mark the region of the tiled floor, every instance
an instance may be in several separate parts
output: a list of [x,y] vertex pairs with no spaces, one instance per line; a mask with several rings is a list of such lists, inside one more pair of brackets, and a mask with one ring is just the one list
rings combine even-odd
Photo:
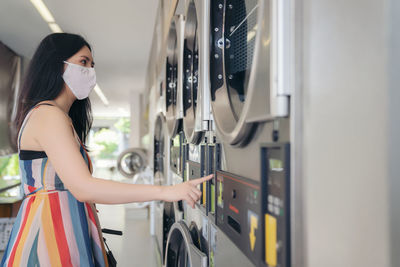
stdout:
[[[134,267],[138,266],[143,267],[156,267],[161,266],[161,262],[156,256],[156,242],[154,238],[150,236],[149,227],[149,219],[145,218],[148,210],[135,210],[131,208],[125,209],[126,205],[99,205],[96,206],[99,211],[99,217],[102,228],[108,228],[123,231],[123,236],[117,236],[105,234],[104,236],[107,240],[107,243],[117,261],[117,267]],[[116,170],[112,171],[110,169],[96,167],[94,175],[96,177],[107,177],[107,178],[123,182],[131,182],[128,180],[123,178]],[[127,206],[132,207],[129,203]]]
[[143,267],[154,267],[158,266],[156,254],[156,243],[153,237],[150,236],[149,229],[149,221],[147,218],[143,218],[143,210],[137,211],[138,216],[130,216],[135,215],[135,211],[129,208],[129,216],[125,216],[125,210],[124,205],[97,205],[97,209],[99,210],[99,218],[103,228],[109,228],[123,231],[123,236],[105,235],[103,236],[107,239],[107,243],[114,255],[117,261],[118,266],[123,267],[134,267],[138,266]]

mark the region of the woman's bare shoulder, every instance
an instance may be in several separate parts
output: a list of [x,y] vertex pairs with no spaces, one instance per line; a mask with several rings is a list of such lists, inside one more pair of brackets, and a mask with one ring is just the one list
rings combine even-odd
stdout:
[[72,122],[68,115],[63,112],[60,108],[56,106],[45,105],[41,105],[36,108],[32,114],[30,119],[30,123],[32,128],[36,128],[39,132],[43,133],[44,130],[48,130],[50,128],[55,128],[54,130],[65,128],[66,126],[70,126]]
[[68,116],[59,108],[55,106],[45,105],[39,105],[31,111],[30,115],[27,119],[25,126],[21,134],[21,149],[39,150],[43,149],[39,141],[47,138],[51,135],[56,136],[60,136],[71,133],[71,122]]

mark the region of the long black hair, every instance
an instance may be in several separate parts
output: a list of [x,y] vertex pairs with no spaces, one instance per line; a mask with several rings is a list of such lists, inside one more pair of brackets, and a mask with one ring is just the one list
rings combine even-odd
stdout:
[[[18,99],[18,106],[16,119],[15,122],[18,133],[25,117],[30,109],[38,103],[42,101],[55,99],[60,94],[64,84],[62,76],[64,69],[64,64],[63,62],[78,52],[82,47],[87,46],[91,51],[91,47],[85,39],[79,35],[66,33],[54,33],[45,37],[39,45],[29,65]],[[91,110],[91,104],[89,98],[81,100],[76,100],[72,105],[69,111],[69,115],[72,120],[75,129],[80,139],[85,143],[93,120]]]

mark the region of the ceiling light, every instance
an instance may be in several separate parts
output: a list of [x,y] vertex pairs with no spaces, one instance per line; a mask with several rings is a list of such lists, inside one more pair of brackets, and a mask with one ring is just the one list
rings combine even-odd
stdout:
[[94,90],[100,98],[105,105],[108,106],[109,104],[109,103],[108,99],[107,99],[102,91],[98,85],[97,83],[94,89]]
[[30,0],[32,4],[33,4],[40,14],[44,20],[48,23],[53,23],[55,22],[54,18],[46,6],[43,2],[42,0]]
[[61,33],[63,32],[59,25],[55,23],[50,23],[48,24],[50,28],[52,31],[52,32],[57,33]]

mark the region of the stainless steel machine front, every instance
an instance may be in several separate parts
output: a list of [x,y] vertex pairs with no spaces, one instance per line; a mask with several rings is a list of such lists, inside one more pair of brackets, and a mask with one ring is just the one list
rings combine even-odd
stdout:
[[204,135],[204,132],[208,130],[211,117],[209,95],[209,10],[209,0],[191,0],[186,2],[184,39],[183,56],[183,86],[182,90],[183,108],[183,125],[184,131],[187,141],[194,144],[198,144]]
[[165,71],[166,75],[165,80],[165,113],[169,136],[172,137],[177,133],[181,126],[183,115],[182,104],[182,88],[183,50],[184,19],[183,15],[177,15],[172,18],[167,39],[166,52],[166,62]]
[[[177,14],[172,15],[166,42],[165,110],[169,126],[170,168],[172,180],[174,184],[199,178],[208,174],[215,174],[213,179],[199,186],[203,196],[193,209],[187,206],[185,202],[174,203],[173,211],[175,222],[169,233],[164,260],[165,266],[231,266],[232,262],[245,266],[290,266],[290,148],[290,141],[289,90],[277,90],[277,86],[284,87],[272,77],[282,77],[281,59],[271,55],[281,50],[280,42],[275,40],[281,32],[273,28],[280,25],[280,18],[272,15],[274,8],[282,8],[272,1],[258,0],[206,0],[185,0],[182,52],[182,80],[179,88],[179,56],[176,20]],[[179,127],[180,116],[176,110],[181,96],[182,102],[183,127]]]
[[[156,116],[154,130],[153,151],[153,162],[154,180],[154,184],[159,185],[166,185],[170,184],[169,179],[170,172],[169,157],[170,151],[168,133],[165,118],[161,113]],[[154,203],[155,212],[154,213],[155,234],[159,250],[162,258],[165,256],[165,248],[169,230],[175,221],[174,207],[173,203],[158,201]]]
[[211,99],[213,114],[221,139],[225,142],[232,145],[245,145],[249,140],[257,127],[257,123],[289,115],[289,101],[288,94],[281,94],[274,90],[274,83],[272,75],[275,68],[270,56],[274,54],[271,44],[275,37],[270,33],[274,26],[272,15],[272,1],[250,0],[243,1],[237,0],[214,0],[211,5],[211,23],[212,33],[210,61]]

